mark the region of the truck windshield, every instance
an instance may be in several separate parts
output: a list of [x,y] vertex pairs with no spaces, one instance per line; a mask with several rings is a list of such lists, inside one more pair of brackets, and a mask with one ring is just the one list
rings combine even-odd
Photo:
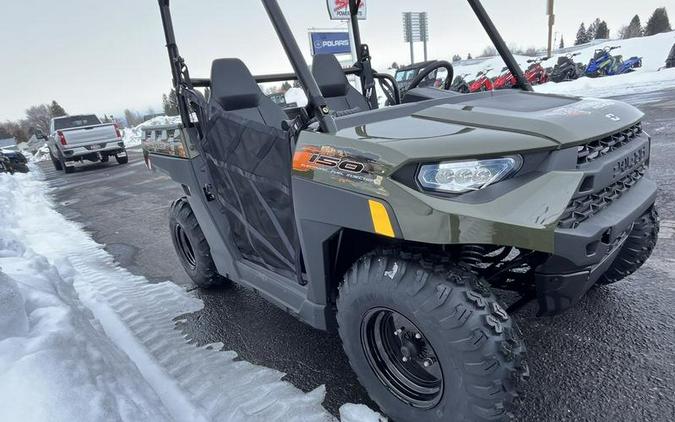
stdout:
[[58,119],[54,120],[54,129],[57,130],[61,129],[81,127],[88,126],[97,125],[101,123],[97,116],[93,115],[84,115],[82,116],[71,116]]

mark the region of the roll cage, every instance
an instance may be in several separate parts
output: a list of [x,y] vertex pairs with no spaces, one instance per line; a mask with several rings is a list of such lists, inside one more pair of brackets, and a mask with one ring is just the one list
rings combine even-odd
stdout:
[[[292,66],[294,73],[256,75],[255,80],[259,83],[278,82],[298,79],[308,99],[306,110],[307,119],[316,119],[322,132],[333,133],[337,131],[336,122],[309,68],[281,10],[277,0],[261,0],[276,33]],[[210,87],[211,81],[207,78],[192,78],[184,59],[180,56],[175,37],[170,9],[170,0],[158,0],[172,73],[173,85],[176,91],[182,122],[185,127],[195,127],[194,122],[190,118],[191,113],[190,96],[187,92],[199,87]],[[401,99],[395,78],[391,75],[375,72],[372,68],[368,45],[362,43],[358,15],[361,0],[349,0],[350,18],[357,55],[357,60],[354,65],[344,70],[347,75],[355,75],[360,78],[363,95],[372,108],[377,108],[377,97],[375,89],[375,79],[386,88],[389,83],[393,104],[399,104]],[[532,91],[532,87],[484,8],[479,0],[467,0],[470,6],[493,43],[507,67],[517,80],[517,86],[524,91]]]

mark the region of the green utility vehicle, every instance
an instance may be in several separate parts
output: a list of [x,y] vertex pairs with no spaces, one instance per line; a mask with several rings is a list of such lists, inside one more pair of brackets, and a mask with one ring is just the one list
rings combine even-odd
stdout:
[[[342,69],[333,55],[316,55],[310,71],[276,0],[261,0],[295,73],[253,76],[238,58],[214,59],[209,79],[192,78],[176,46],[168,0],[159,1],[182,123],[149,131],[146,142],[147,164],[168,174],[186,193],[171,206],[170,229],[178,257],[196,285],[205,288],[233,282],[255,289],[272,302],[315,328],[338,331],[354,371],[380,409],[395,421],[476,421],[505,419],[517,396],[517,383],[528,375],[523,338],[510,314],[534,299],[541,315],[554,315],[577,303],[594,284],[615,283],[637,270],[651,254],[657,240],[656,185],[644,175],[649,165],[650,139],[641,126],[642,112],[621,102],[534,93],[479,0],[467,1],[517,81],[516,89],[469,94],[411,84],[402,99],[394,77],[373,71],[367,46],[362,44],[357,16],[361,1],[349,1],[358,60],[352,68]],[[309,106],[282,109],[259,90],[258,83],[297,80],[308,95]],[[495,297],[493,289],[516,291],[522,298],[507,306]],[[382,89],[393,106],[378,109],[377,89]],[[358,75],[363,90],[353,89],[345,75]],[[416,77],[419,82],[436,69],[427,65]],[[198,89],[208,87],[211,93],[208,102]],[[451,64],[446,78],[454,80]]]

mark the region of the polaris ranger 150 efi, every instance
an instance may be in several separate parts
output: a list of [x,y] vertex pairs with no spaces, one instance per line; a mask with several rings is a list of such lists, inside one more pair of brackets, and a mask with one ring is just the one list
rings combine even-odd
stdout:
[[[498,420],[506,416],[517,395],[517,381],[529,375],[521,335],[509,313],[535,298],[541,315],[557,314],[575,304],[593,284],[615,283],[638,269],[650,255],[657,240],[656,185],[644,175],[649,164],[650,139],[641,126],[642,112],[621,102],[534,93],[479,0],[467,0],[517,81],[517,89],[463,95],[447,90],[410,86],[402,100],[393,77],[372,71],[368,47],[361,43],[357,14],[361,1],[349,1],[358,60],[353,67],[343,70],[332,55],[316,55],[310,71],[276,0],[261,0],[295,73],[255,76],[236,57],[213,60],[210,79],[192,79],[176,45],[168,0],[159,2],[182,123],[147,130],[144,143],[148,165],[166,172],[186,193],[171,206],[170,228],[178,256],[196,285],[207,288],[231,281],[255,289],[271,301],[317,329],[337,329],[354,370],[374,401],[396,422]],[[309,100],[308,107],[282,109],[260,91],[258,83],[298,79]],[[491,288],[516,291],[523,297],[508,308],[496,298]],[[394,106],[378,109],[376,81]],[[359,76],[363,90],[359,92],[348,83],[346,74]],[[206,99],[197,88],[210,87],[210,98]]]

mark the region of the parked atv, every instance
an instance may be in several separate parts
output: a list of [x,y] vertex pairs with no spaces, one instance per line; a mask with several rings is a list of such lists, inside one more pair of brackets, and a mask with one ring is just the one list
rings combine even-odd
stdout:
[[[171,205],[169,227],[178,258],[197,287],[208,288],[235,282],[260,292],[263,297],[317,329],[337,331],[356,375],[378,407],[395,422],[505,421],[518,395],[518,383],[527,377],[526,346],[512,313],[535,299],[541,315],[555,315],[575,305],[593,285],[615,283],[637,270],[650,257],[659,232],[655,183],[646,176],[650,160],[650,137],[642,130],[642,112],[618,101],[530,93],[532,89],[479,0],[467,0],[518,82],[519,89],[465,94],[419,85],[422,79],[413,80],[400,104],[379,110],[375,82],[389,78],[373,71],[368,47],[361,42],[358,18],[359,0],[348,1],[358,65],[344,70],[333,55],[315,55],[309,67],[276,0],[261,0],[295,73],[254,77],[239,58],[214,59],[209,78],[192,78],[178,50],[167,0],[158,0],[182,124],[163,129],[180,148],[150,149],[147,158],[150,167],[167,173],[186,193]],[[305,107],[284,110],[263,94],[258,83],[284,81],[297,78],[310,103]],[[495,295],[494,288],[511,290],[522,298],[507,305]],[[361,78],[361,91],[349,84],[347,74]],[[585,357],[572,345],[566,353],[578,360]],[[208,102],[196,89],[211,87]]]
[[[451,88],[452,75],[452,65],[445,61],[432,60],[432,61],[421,62],[399,68],[396,72],[394,77],[401,96],[405,95],[411,85],[419,87],[435,87],[447,90]],[[445,77],[442,77],[443,71],[445,72]],[[386,105],[392,105],[391,101]]]
[[549,57],[543,57],[541,58],[530,59],[526,62],[531,64],[525,72],[525,76],[528,81],[531,85],[536,85],[545,83],[549,81],[549,75],[546,69],[542,65],[541,63],[549,59]]
[[470,92],[469,84],[465,78],[470,75],[468,73],[456,76],[450,88],[450,90],[461,93],[465,94]]
[[500,75],[495,79],[493,83],[493,87],[495,90],[502,89],[508,89],[512,88],[517,85],[517,80],[508,68],[509,67],[504,67]]
[[493,84],[491,79],[486,75],[493,69],[487,69],[477,73],[475,80],[469,84],[469,91],[473,93],[476,92],[493,91]]
[[580,55],[580,53],[575,53],[573,54],[568,54],[564,56],[560,56],[550,75],[550,79],[554,82],[559,83],[559,82],[575,80],[584,75],[585,69],[584,64],[574,62],[574,57]]

